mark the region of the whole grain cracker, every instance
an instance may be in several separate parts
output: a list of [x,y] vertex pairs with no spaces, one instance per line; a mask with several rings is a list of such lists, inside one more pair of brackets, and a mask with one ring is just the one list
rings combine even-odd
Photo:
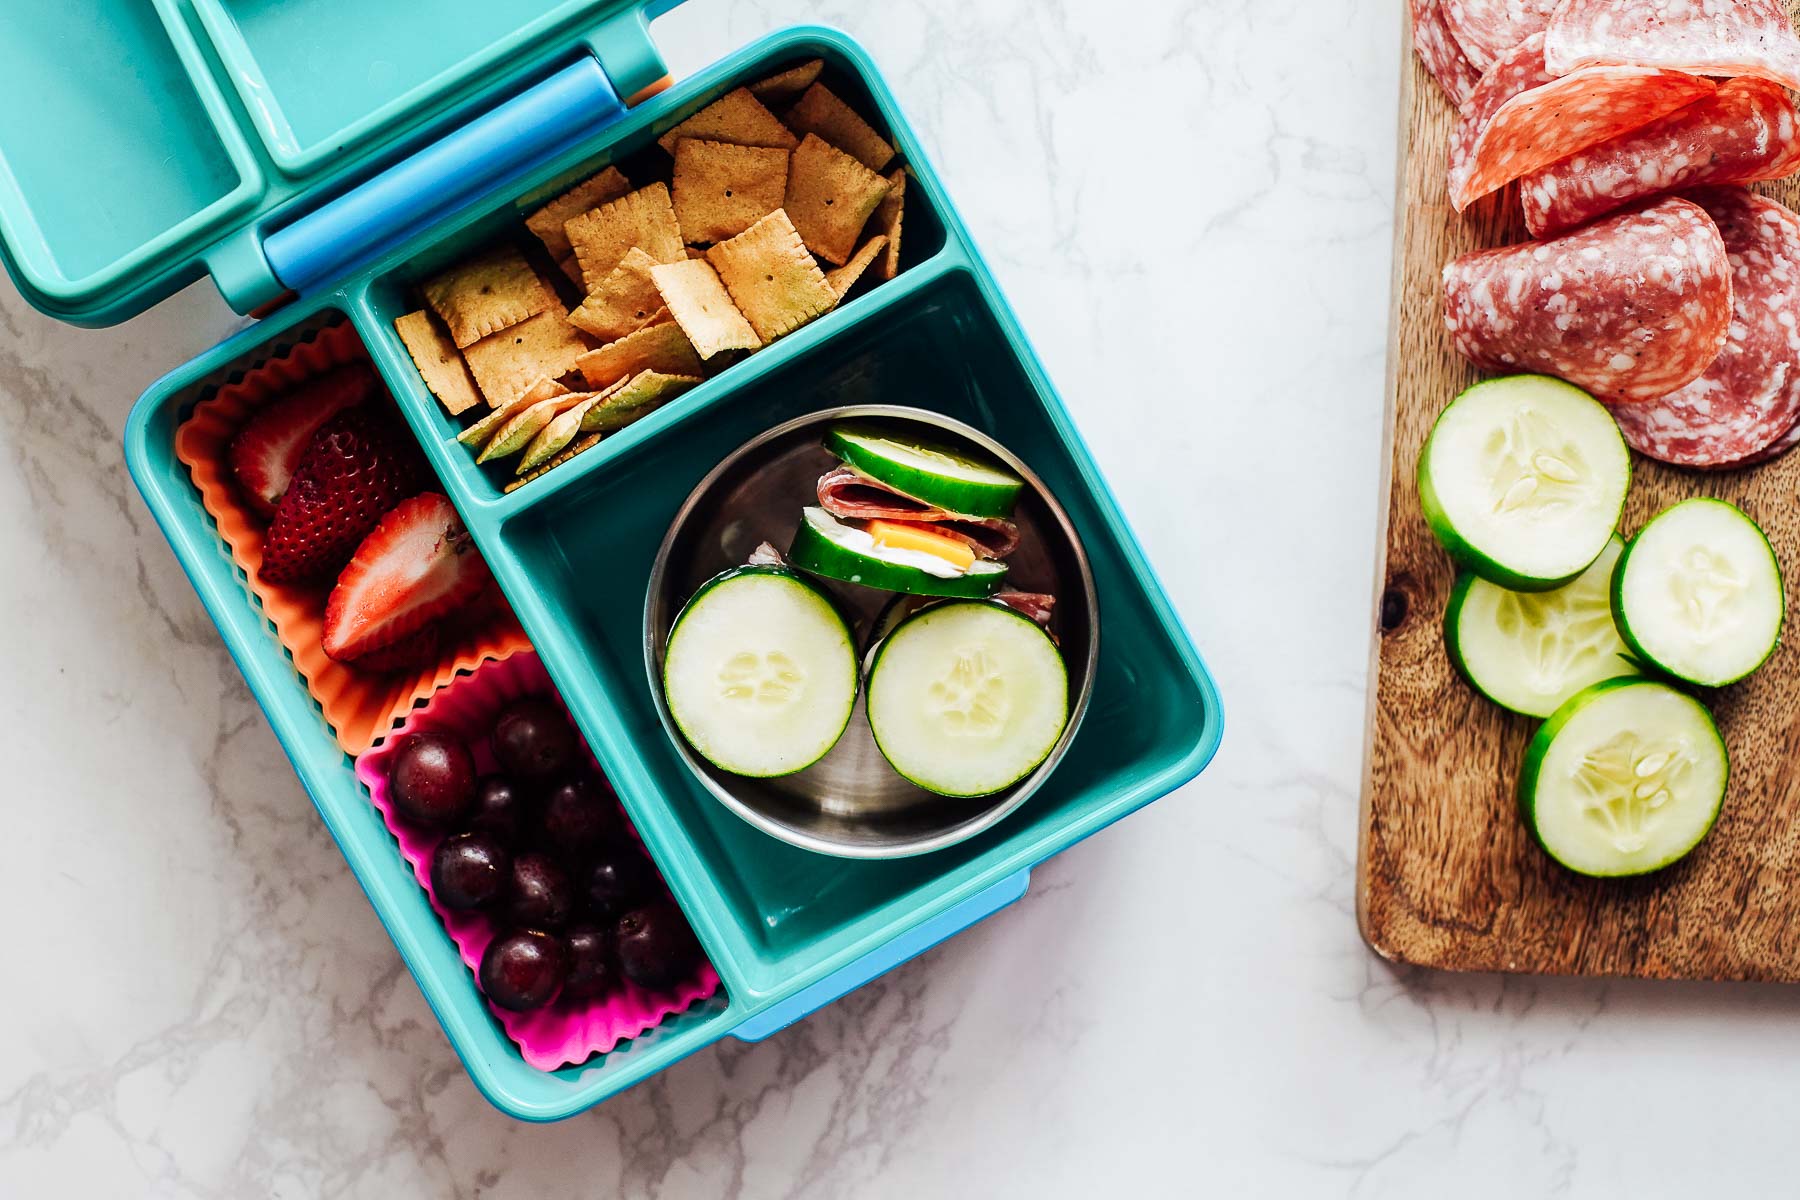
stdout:
[[737,235],[782,204],[786,188],[789,153],[778,148],[740,146],[727,143],[684,138],[677,142],[673,174],[673,206],[684,237],[688,243],[718,242]]
[[791,151],[799,142],[797,136],[746,89],[740,86],[660,136],[659,143],[666,152],[673,155],[678,141],[683,138],[701,139],[747,146],[773,147]]
[[557,304],[555,293],[535,272],[515,247],[501,244],[436,275],[421,285],[426,301],[443,321],[455,345],[463,350],[483,338],[517,325]]
[[589,346],[569,322],[559,302],[555,307],[513,327],[475,343],[465,351],[469,367],[490,405],[499,407],[525,394],[546,378],[553,379],[568,373]]
[[552,257],[560,263],[572,257],[574,252],[565,230],[566,223],[573,218],[624,196],[633,190],[628,178],[614,166],[609,166],[549,202],[526,218],[526,226],[543,244]]
[[582,357],[576,365],[589,387],[605,387],[642,371],[651,370],[674,375],[701,375],[702,364],[698,354],[679,325],[671,321],[666,324],[642,328]]
[[813,59],[748,85],[753,96],[767,106],[774,108],[789,102],[799,96],[820,77],[824,64],[822,59]]
[[810,132],[792,154],[784,208],[809,250],[837,266],[843,266],[853,252],[862,229],[890,188],[889,182],[847,154]]
[[592,292],[635,246],[658,262],[674,262],[684,257],[684,243],[666,184],[657,182],[568,220],[564,229],[577,255],[587,290]]
[[649,272],[657,261],[637,247],[633,247],[570,316],[570,322],[602,342],[613,341],[644,326],[664,303]]
[[777,209],[742,233],[709,249],[708,258],[736,305],[765,343],[775,340],[834,308],[839,296],[827,280],[784,210]]
[[901,243],[901,234],[907,176],[905,168],[897,168],[886,178],[891,188],[877,208],[872,218],[872,226],[886,238],[886,250],[877,273],[882,280],[892,280],[898,274]]
[[786,124],[798,134],[812,133],[855,158],[871,171],[881,172],[895,156],[895,148],[860,116],[824,85],[815,82],[807,88],[803,96],[786,114]]
[[572,442],[581,432],[583,418],[589,410],[602,401],[603,397],[597,394],[585,394],[579,402],[557,413],[532,439],[523,452],[515,473],[522,476],[527,475],[554,457]]
[[825,273],[826,280],[841,301],[855,285],[866,270],[887,245],[887,238],[883,235],[877,234],[866,241],[845,265]]
[[481,395],[463,357],[448,334],[436,323],[428,310],[421,310],[398,317],[394,322],[396,331],[409,353],[427,387],[439,400],[450,415],[458,415],[483,402]]
[[595,434],[581,437],[548,461],[523,476],[507,482],[504,486],[504,492],[509,494],[596,445],[601,441],[601,435]]
[[727,350],[757,350],[762,346],[753,328],[733,303],[727,290],[709,261],[685,259],[678,263],[656,265],[651,272],[659,290],[672,315],[701,357],[707,359]]
[[575,407],[591,397],[586,393],[570,393],[543,400],[524,409],[502,425],[492,436],[476,458],[477,463],[484,463],[494,459],[509,457],[520,452],[554,417]]
[[473,447],[478,447],[484,444],[497,429],[526,408],[552,396],[568,394],[570,390],[554,380],[544,380],[523,395],[501,406],[494,408],[479,420],[462,431],[456,439],[459,443]]
[[582,426],[583,432],[613,432],[635,422],[682,393],[704,381],[700,376],[671,375],[647,370],[637,374],[607,395],[601,403],[587,410]]

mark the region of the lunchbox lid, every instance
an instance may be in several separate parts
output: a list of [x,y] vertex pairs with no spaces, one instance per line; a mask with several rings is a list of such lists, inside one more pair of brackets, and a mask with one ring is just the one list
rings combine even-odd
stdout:
[[682,0],[157,0],[71,5],[61,0],[7,0],[0,8],[0,258],[21,293],[42,312],[78,325],[103,326],[126,320],[209,272],[234,310],[248,313],[336,276],[441,216],[499,190],[544,157],[595,133],[668,82],[647,24]]

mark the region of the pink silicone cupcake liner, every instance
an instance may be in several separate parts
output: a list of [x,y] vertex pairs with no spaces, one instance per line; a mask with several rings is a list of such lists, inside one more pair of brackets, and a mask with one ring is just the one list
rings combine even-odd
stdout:
[[[499,710],[512,700],[527,696],[559,696],[536,654],[525,652],[482,663],[473,673],[457,679],[411,715],[400,728],[356,760],[356,771],[428,896],[431,856],[444,834],[414,827],[394,816],[388,795],[389,760],[407,733],[431,729],[456,735],[468,743],[481,773],[497,770],[487,738]],[[575,1011],[553,1006],[527,1014],[489,1006],[528,1064],[545,1071],[583,1062],[655,1027],[663,1020],[713,995],[721,984],[713,965],[705,962],[692,979],[670,991],[653,993],[627,982],[622,991]],[[486,916],[445,910],[432,894],[431,903],[472,972],[498,930]]]

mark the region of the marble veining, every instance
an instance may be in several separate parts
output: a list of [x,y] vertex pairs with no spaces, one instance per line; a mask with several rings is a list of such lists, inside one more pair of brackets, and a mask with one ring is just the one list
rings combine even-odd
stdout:
[[125,473],[120,446],[128,406],[145,386],[240,323],[203,287],[111,332],[73,331],[0,293],[0,626],[8,635],[0,705],[7,852],[0,897],[10,915],[0,1009],[0,1196],[402,1197],[1442,1196],[1602,1195],[1783,1194],[1793,1191],[1792,1052],[1800,1050],[1793,990],[1423,975],[1386,967],[1356,937],[1352,891],[1375,543],[1402,6],[1400,0],[909,0],[694,0],[655,26],[673,68],[686,74],[773,27],[816,20],[853,31],[888,74],[1226,691],[1226,749],[1200,782],[1039,869],[1021,905],[763,1044],[721,1043],[588,1115],[548,1128],[508,1122],[475,1093],[324,830]]

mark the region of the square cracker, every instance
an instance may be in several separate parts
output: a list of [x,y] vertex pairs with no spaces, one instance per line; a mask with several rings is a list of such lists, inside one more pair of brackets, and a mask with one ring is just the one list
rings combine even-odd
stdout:
[[525,394],[547,378],[554,379],[572,370],[577,359],[589,348],[558,305],[518,325],[477,342],[465,351],[469,367],[490,405],[498,408]]
[[710,140],[746,146],[769,147],[791,150],[799,143],[797,136],[746,89],[740,86],[660,136],[659,145],[673,156],[678,141],[683,138]]
[[398,317],[394,323],[397,332],[429,389],[440,401],[450,415],[458,415],[482,402],[481,395],[462,355],[446,332],[438,326],[428,311],[421,310]]
[[825,273],[826,279],[841,302],[868,268],[882,252],[887,244],[885,235],[877,234],[866,241],[844,266]]
[[733,300],[764,343],[775,340],[834,308],[839,298],[812,257],[785,211],[779,208],[737,236],[712,247],[707,256]]
[[462,350],[487,336],[516,325],[558,304],[554,291],[540,278],[514,246],[502,245],[490,249],[427,280],[421,287],[427,302],[445,324],[455,345]]
[[815,58],[749,85],[749,90],[756,99],[768,106],[772,107],[789,102],[799,96],[819,78],[823,68],[823,60]]
[[792,155],[784,207],[809,250],[837,266],[845,264],[855,248],[865,223],[891,189],[889,182],[849,155],[809,133]]
[[561,263],[573,256],[573,249],[566,234],[565,225],[571,219],[621,197],[633,190],[629,180],[614,166],[609,166],[543,206],[526,218],[526,226],[543,244],[553,259]]
[[603,388],[643,371],[653,371],[671,375],[696,376],[702,374],[702,364],[698,354],[679,325],[673,321],[660,325],[644,327],[582,357],[576,365],[589,387]]
[[650,273],[657,260],[634,246],[570,316],[571,323],[603,342],[612,341],[643,327],[664,304]]
[[787,114],[786,123],[798,134],[812,133],[855,158],[871,171],[880,172],[895,156],[895,148],[837,96],[821,84],[813,83]]
[[733,303],[724,285],[708,261],[685,259],[679,263],[657,265],[652,272],[659,290],[673,317],[703,359],[709,359],[723,351],[760,349],[761,343],[751,325]]
[[596,445],[602,440],[601,435],[593,434],[578,437],[573,443],[561,451],[548,461],[532,469],[522,476],[506,483],[503,490],[509,494]]
[[659,181],[569,220],[564,228],[578,258],[586,288],[593,292],[634,246],[642,250],[657,262],[674,262],[684,257],[684,244],[667,186]]
[[690,243],[718,242],[737,235],[782,205],[786,188],[789,153],[778,148],[752,147],[684,138],[676,144],[673,178],[673,206],[684,237]]
[[582,432],[614,432],[640,419],[682,393],[705,381],[699,375],[672,375],[647,370],[638,373],[609,391],[604,400],[587,410],[582,423]]
[[886,238],[886,248],[877,273],[882,280],[892,280],[898,274],[901,243],[901,233],[907,175],[904,168],[896,168],[887,178],[891,190],[877,207],[872,219],[874,229]]

